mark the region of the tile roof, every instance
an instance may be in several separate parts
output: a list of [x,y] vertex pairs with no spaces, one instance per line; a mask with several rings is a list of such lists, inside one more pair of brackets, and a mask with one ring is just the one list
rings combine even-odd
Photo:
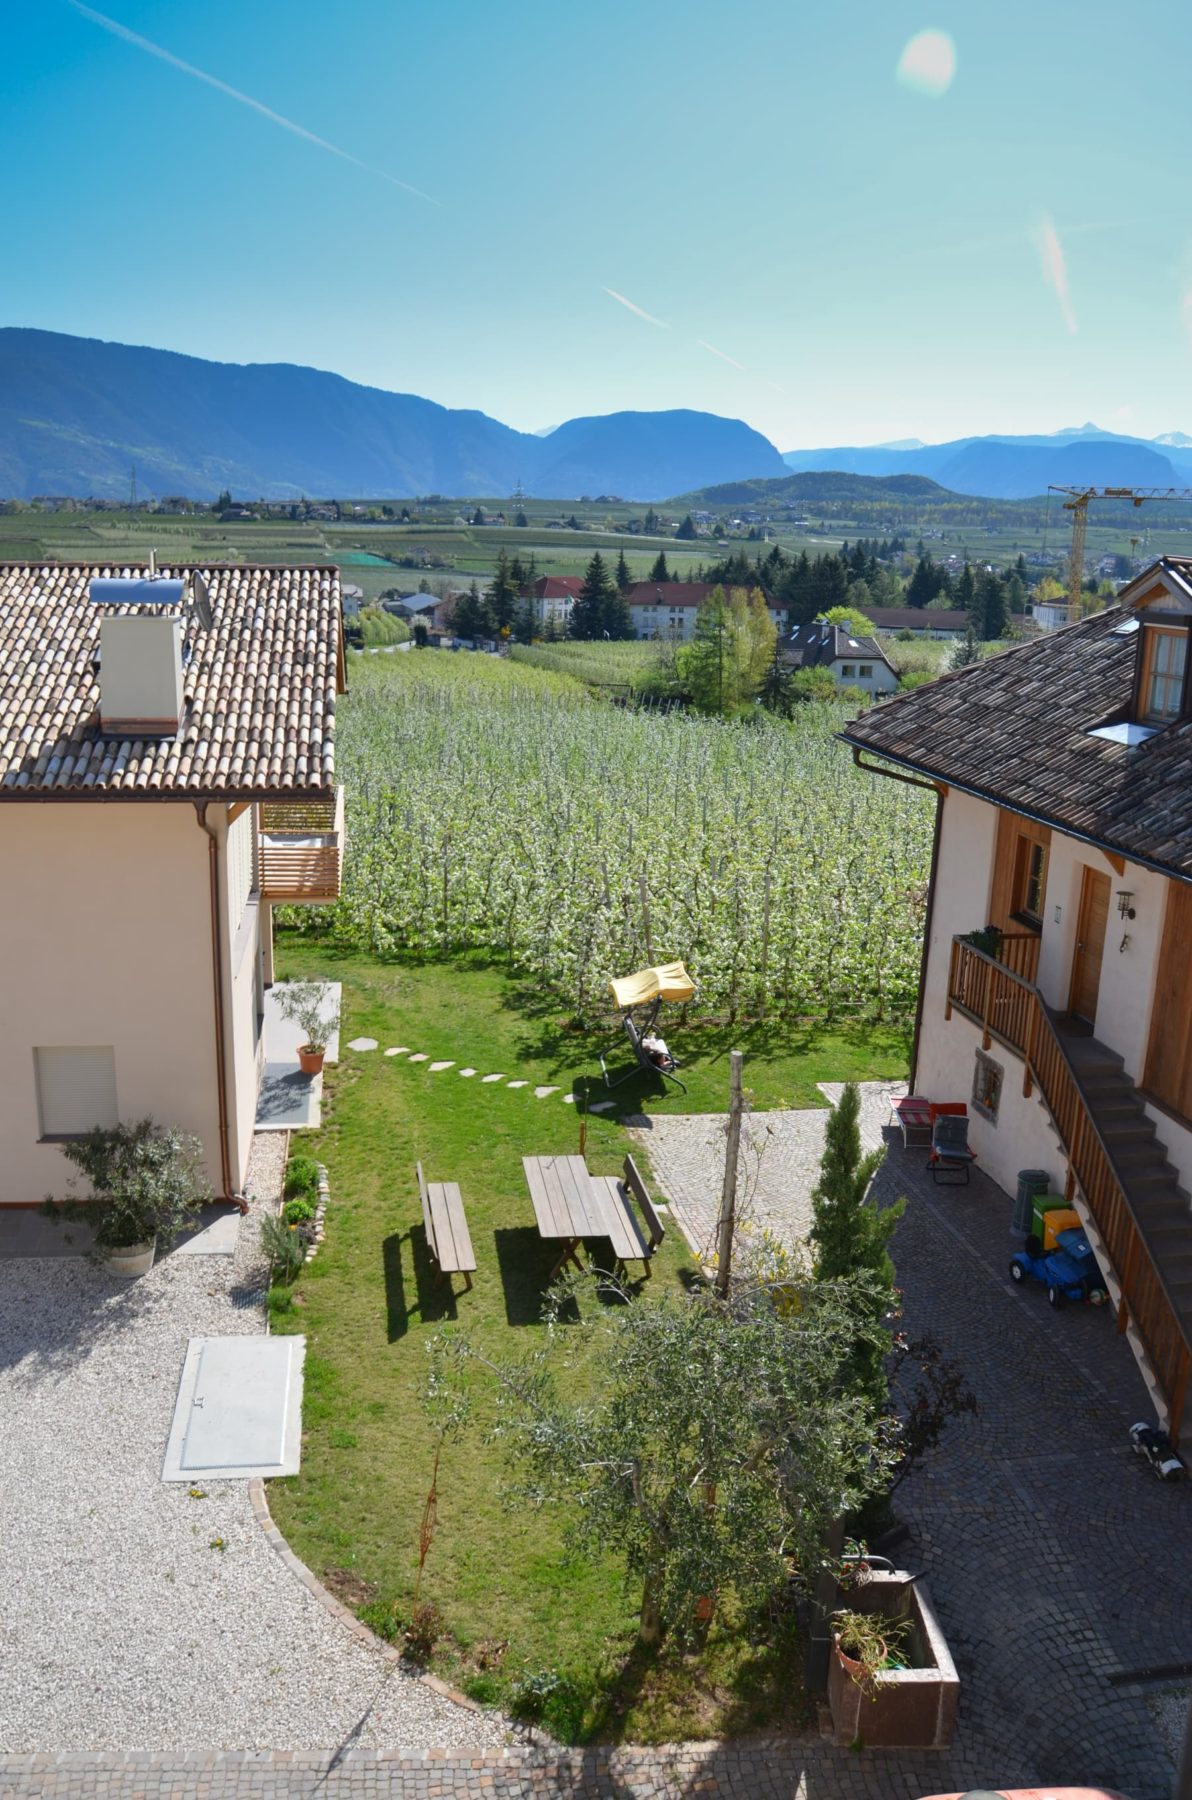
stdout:
[[539,576],[530,589],[522,591],[538,598],[577,598],[583,586],[583,578],[576,576]]
[[718,584],[702,582],[668,582],[640,581],[632,584],[624,596],[629,606],[656,605],[675,607],[699,606],[705,602]]
[[891,665],[874,637],[853,637],[846,628],[836,625],[829,626],[818,620],[800,626],[786,637],[779,640],[779,654],[800,667],[827,666],[838,660],[865,658]]
[[1131,701],[1139,634],[1114,635],[1129,610],[1116,606],[1053,634],[1021,645],[880,704],[849,724],[841,735],[849,744],[1043,821],[1139,861],[1192,881],[1192,720],[1174,721],[1134,748],[1090,735],[1095,727],[1124,718]]
[[859,610],[880,630],[895,631],[903,629],[965,632],[970,617],[964,610],[905,607],[888,608],[867,606]]
[[[25,796],[135,795],[224,796],[272,792],[326,793],[334,789],[334,723],[341,650],[339,572],[326,566],[202,565],[214,618],[210,632],[195,631],[192,656],[184,671],[184,711],[175,737],[127,741],[99,732],[97,655],[101,610],[88,599],[92,576],[145,576],[145,568],[107,565],[0,563],[0,800]],[[175,567],[157,573],[185,578],[195,570]]]

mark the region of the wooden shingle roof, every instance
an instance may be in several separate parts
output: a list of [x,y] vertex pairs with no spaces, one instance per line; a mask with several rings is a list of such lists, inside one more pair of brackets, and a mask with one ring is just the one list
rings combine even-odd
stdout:
[[1175,721],[1133,748],[1092,735],[1093,729],[1125,718],[1131,701],[1139,634],[1115,634],[1129,613],[1115,606],[1081,622],[945,676],[933,684],[895,696],[850,723],[841,735],[851,745],[1180,877],[1192,879],[1192,720]]
[[[210,631],[192,634],[193,653],[183,672],[184,708],[177,735],[164,739],[126,740],[99,731],[98,649],[101,611],[88,597],[92,577],[145,575],[145,569],[105,565],[0,563],[0,797],[222,797],[274,793],[326,794],[334,791],[334,725],[342,650],[338,570],[324,566],[202,566],[214,619]],[[178,567],[158,572],[184,578],[197,571]]]

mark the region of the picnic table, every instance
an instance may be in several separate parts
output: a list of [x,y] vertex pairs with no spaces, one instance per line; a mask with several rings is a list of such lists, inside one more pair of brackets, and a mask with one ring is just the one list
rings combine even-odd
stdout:
[[561,1240],[563,1248],[550,1276],[552,1281],[569,1260],[582,1270],[578,1249],[583,1237],[609,1236],[610,1221],[603,1196],[590,1177],[583,1156],[555,1156],[522,1158],[540,1237],[549,1240]]
[[[647,1195],[632,1159],[626,1158],[626,1180],[590,1176],[583,1156],[522,1157],[540,1237],[562,1242],[562,1251],[549,1276],[552,1281],[569,1260],[582,1270],[578,1249],[584,1238],[596,1237],[610,1240],[618,1264],[628,1260],[643,1260],[648,1274],[649,1261],[662,1238],[664,1228]],[[633,1196],[642,1208],[647,1223],[644,1233],[634,1217]]]

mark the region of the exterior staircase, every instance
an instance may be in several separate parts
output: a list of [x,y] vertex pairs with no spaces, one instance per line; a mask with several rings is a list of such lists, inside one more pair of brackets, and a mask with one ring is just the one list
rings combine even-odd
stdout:
[[1112,1163],[1140,1231],[1161,1271],[1168,1294],[1185,1332],[1192,1337],[1192,1194],[1178,1185],[1178,1174],[1137,1089],[1125,1074],[1122,1058],[1064,1016],[1053,1015],[1053,1024],[1065,1050],[1090,1115]]
[[1034,969],[1017,953],[1007,962],[958,937],[953,940],[945,1017],[957,1008],[981,1027],[986,1050],[994,1038],[1022,1059],[1024,1097],[1036,1092],[1051,1120],[1069,1167],[1064,1191],[1079,1212],[1116,1309],[1118,1331],[1126,1334],[1149,1388],[1155,1408],[1174,1439],[1192,1436],[1192,1196],[1179,1186],[1178,1175],[1139,1094],[1125,1074],[1121,1057],[1092,1037],[1085,1025],[1050,1010],[1034,981]]

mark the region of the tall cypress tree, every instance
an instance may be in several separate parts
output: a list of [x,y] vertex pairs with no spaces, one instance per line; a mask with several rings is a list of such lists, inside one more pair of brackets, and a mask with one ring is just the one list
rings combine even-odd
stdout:
[[[813,1221],[810,1237],[815,1253],[813,1272],[818,1281],[847,1282],[856,1278],[858,1315],[869,1324],[881,1325],[896,1308],[895,1269],[886,1246],[905,1208],[905,1201],[879,1210],[868,1196],[869,1185],[885,1153],[883,1148],[863,1155],[859,1126],[859,1089],[850,1081],[829,1118],[819,1180],[812,1194]],[[866,1332],[858,1336],[850,1370],[857,1386],[881,1405],[887,1393],[883,1347]]]

